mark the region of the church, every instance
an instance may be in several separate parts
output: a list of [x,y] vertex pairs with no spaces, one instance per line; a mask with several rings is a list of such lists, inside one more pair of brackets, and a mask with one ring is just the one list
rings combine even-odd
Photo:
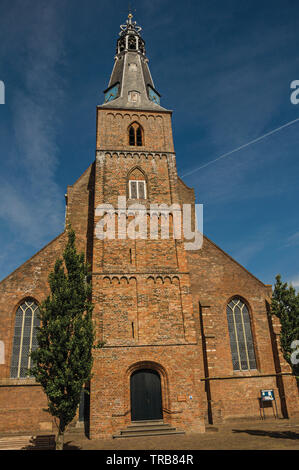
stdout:
[[[30,362],[30,350],[36,348],[36,327],[40,325],[37,315],[39,305],[49,293],[48,276],[57,258],[61,257],[67,240],[66,227],[70,222],[76,233],[77,250],[84,253],[91,268],[93,315],[97,341],[104,346],[94,350],[93,376],[72,426],[87,429],[91,439],[143,434],[203,433],[212,425],[235,419],[258,419],[276,414],[281,418],[289,418],[299,413],[298,389],[290,368],[283,358],[279,344],[279,321],[269,315],[272,288],[258,279],[204,235],[200,246],[189,248],[184,237],[175,236],[172,229],[169,237],[163,236],[163,223],[168,219],[170,229],[174,227],[175,214],[163,215],[163,207],[191,207],[193,230],[196,235],[195,200],[194,190],[186,185],[177,173],[172,128],[172,111],[162,107],[159,93],[154,87],[141,29],[129,14],[125,24],[121,25],[110,81],[104,93],[104,102],[96,108],[96,140],[95,159],[74,184],[67,187],[65,229],[58,236],[16,270],[0,282],[0,433],[56,432],[55,422],[46,411],[47,401],[40,384],[26,375]],[[146,236],[127,237],[126,227],[133,219],[133,213],[117,210],[120,200],[143,208],[145,219],[154,218],[157,229],[154,234],[145,228]],[[102,236],[103,220],[115,222],[114,236]],[[274,400],[262,401],[262,391],[269,391]]]

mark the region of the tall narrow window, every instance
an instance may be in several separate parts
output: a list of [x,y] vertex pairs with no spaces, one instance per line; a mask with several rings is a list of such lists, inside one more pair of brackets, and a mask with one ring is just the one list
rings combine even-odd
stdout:
[[239,297],[234,297],[227,306],[227,316],[233,365],[233,370],[245,370],[256,369],[256,362],[253,342],[249,312],[247,306]]
[[137,181],[130,181],[129,184],[129,195],[130,199],[136,199],[137,197]]
[[132,146],[142,146],[144,145],[144,141],[143,130],[141,126],[137,123],[135,122],[129,126],[129,145]]
[[19,307],[16,313],[14,335],[11,368],[11,378],[27,378],[27,371],[31,366],[30,351],[37,349],[36,329],[40,323],[37,315],[38,313],[38,306],[33,299],[26,299]]
[[146,197],[146,186],[145,181],[137,181],[137,186],[138,198],[141,199],[145,199]]
[[139,126],[136,131],[136,138],[137,146],[142,146],[142,132],[140,126]]
[[131,126],[129,130],[129,144],[130,146],[134,146],[135,144],[135,131],[133,127]]

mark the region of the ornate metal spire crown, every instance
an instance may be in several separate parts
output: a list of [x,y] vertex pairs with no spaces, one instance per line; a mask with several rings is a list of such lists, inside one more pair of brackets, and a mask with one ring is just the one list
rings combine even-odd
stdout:
[[136,21],[132,22],[133,15],[130,12],[128,15],[128,19],[126,20],[126,24],[120,26],[121,31],[120,31],[119,35],[122,36],[126,34],[135,34],[139,35],[139,34],[142,29],[140,26],[138,26]]
[[145,54],[145,44],[143,40],[140,35],[141,27],[137,25],[137,21],[132,21],[133,16],[131,12],[128,15],[128,19],[126,20],[126,24],[120,25],[121,30],[119,34],[120,37],[117,42],[117,49],[116,53],[118,54],[124,51],[137,51],[141,53],[141,54]]

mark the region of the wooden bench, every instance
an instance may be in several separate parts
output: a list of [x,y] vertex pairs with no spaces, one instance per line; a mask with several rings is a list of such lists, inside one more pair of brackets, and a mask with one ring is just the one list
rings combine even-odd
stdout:
[[54,450],[55,448],[55,435],[39,435],[35,437],[34,442],[36,448],[42,450]]

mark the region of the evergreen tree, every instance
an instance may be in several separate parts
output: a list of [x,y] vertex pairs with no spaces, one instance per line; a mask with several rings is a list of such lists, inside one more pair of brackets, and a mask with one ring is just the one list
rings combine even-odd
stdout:
[[39,316],[41,323],[37,333],[38,348],[30,354],[34,364],[30,372],[42,386],[47,396],[48,402],[48,412],[58,420],[58,431],[56,441],[56,450],[63,450],[64,433],[67,426],[74,418],[80,401],[80,396],[84,385],[91,379],[92,360],[92,350],[94,339],[94,333],[92,319],[91,286],[87,281],[88,270],[83,254],[78,254],[75,245],[75,232],[69,227],[68,234],[68,241],[63,254],[63,259],[57,259],[53,270],[49,276],[49,282],[51,293],[41,306]]
[[281,348],[284,358],[288,363],[290,365],[299,385],[299,293],[296,294],[296,291],[292,285],[288,286],[288,283],[282,283],[280,275],[276,275],[276,282],[272,298],[271,312],[279,318],[281,324],[280,341]]

